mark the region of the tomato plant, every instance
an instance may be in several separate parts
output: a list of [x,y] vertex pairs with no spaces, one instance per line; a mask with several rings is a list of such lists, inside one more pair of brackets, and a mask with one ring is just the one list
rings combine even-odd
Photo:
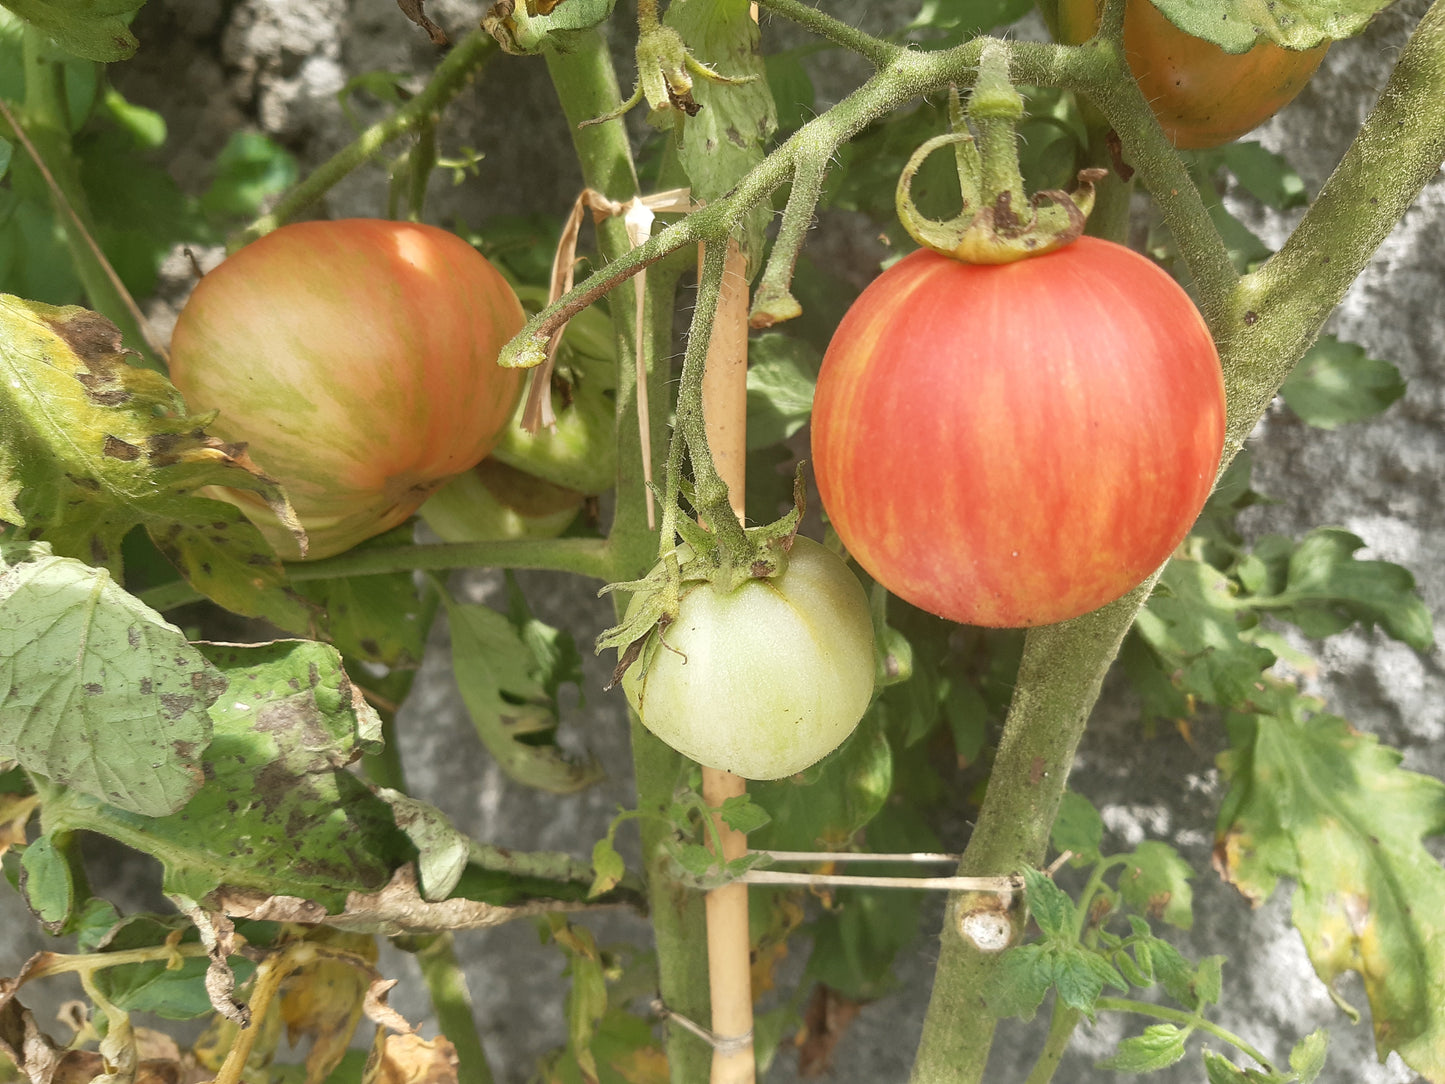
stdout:
[[970,624],[1009,628],[1047,624],[1083,614],[1121,595],[1161,565],[1192,524],[1213,484],[1225,430],[1223,383],[1212,339],[1188,296],[1148,259],[1110,242],[1085,237],[1056,252],[1000,266],[974,266],[921,250],[892,267],[867,288],[840,324],[824,359],[814,403],[812,446],[820,493],[827,513],[853,557],[892,592],[933,613]]
[[[1329,48],[1328,42],[1308,50],[1289,50],[1265,40],[1243,53],[1228,53],[1216,45],[1181,31],[1148,0],[1126,0],[1123,43],[1130,69],[1164,130],[1176,147],[1188,149],[1213,147],[1228,143],[1257,127],[1294,99],[1311,78]],[[1058,37],[1065,44],[1080,44],[1094,35],[1099,23],[1099,0],[1060,0],[1058,11]]]
[[856,727],[872,696],[874,684],[873,633],[867,599],[857,579],[842,560],[817,542],[797,535],[784,572],[773,579],[751,579],[733,591],[721,591],[706,582],[685,585],[678,617],[654,634],[623,678],[623,688],[645,727],[690,759],[752,779],[776,779],[802,771],[838,747]]
[[[496,366],[497,351],[522,324],[522,307],[502,276],[471,245],[436,227],[381,220],[354,219],[287,225],[240,250],[203,278],[180,316],[172,343],[171,376],[193,409],[220,411],[212,430],[227,440],[245,442],[255,463],[283,484],[309,537],[308,558],[329,556],[404,522],[444,480],[473,466],[494,447],[519,395],[520,374]],[[254,493],[223,491],[260,527],[282,556],[299,557],[295,541]]]

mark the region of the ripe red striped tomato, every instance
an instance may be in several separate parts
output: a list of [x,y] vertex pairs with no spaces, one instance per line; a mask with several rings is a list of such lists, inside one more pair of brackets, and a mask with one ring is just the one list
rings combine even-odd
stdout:
[[[243,248],[203,278],[178,320],[172,344],[171,378],[192,409],[221,411],[210,430],[227,441],[245,441],[259,466],[284,486],[309,536],[308,558],[332,555],[403,522],[448,478],[477,464],[495,445],[520,395],[522,373],[495,365],[501,346],[523,326],[522,308],[506,280],[470,244],[436,227],[384,220],[356,219],[288,225]],[[294,540],[253,492],[217,489],[210,494],[233,502],[259,527],[284,558],[301,557]]]
[[1157,568],[1186,534],[1212,487],[1222,449],[1226,407],[1218,358],[1208,331],[1190,299],[1160,268],[1125,247],[1086,237],[1050,254],[1003,265],[974,266],[922,250],[897,263],[867,288],[839,325],[824,359],[814,402],[812,450],[823,505],[852,556],[890,591],[926,610],[959,622],[996,627],[1035,627],[1084,614],[1122,595]]

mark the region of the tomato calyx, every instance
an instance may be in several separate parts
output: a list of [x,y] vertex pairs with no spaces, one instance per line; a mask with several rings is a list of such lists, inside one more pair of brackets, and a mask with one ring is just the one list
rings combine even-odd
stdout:
[[[1046,253],[1069,244],[1081,236],[1094,202],[1094,183],[1106,175],[1105,169],[1085,169],[1078,174],[1079,185],[1072,193],[1051,189],[1028,196],[1024,190],[1017,152],[1017,125],[1024,115],[1024,100],[1008,79],[1007,52],[989,44],[982,51],[979,76],[970,97],[966,117],[955,87],[950,95],[950,132],[931,138],[916,149],[900,175],[895,197],[896,211],[904,227],[919,244],[944,256],[975,264],[1003,264]],[[953,146],[962,196],[962,212],[946,222],[927,218],[918,210],[911,196],[911,182],[927,157],[943,146]]]
[[683,517],[676,526],[682,541],[664,554],[643,579],[605,585],[598,595],[619,591],[638,596],[630,605],[624,621],[600,634],[594,644],[597,654],[608,648],[619,650],[619,660],[607,689],[617,686],[654,636],[666,647],[666,628],[677,618],[684,595],[704,584],[721,594],[728,594],[754,580],[779,578],[788,568],[788,558],[803,514],[805,489],[801,466],[794,480],[794,508],[773,523],[741,530],[742,544],[729,543],[724,535]]

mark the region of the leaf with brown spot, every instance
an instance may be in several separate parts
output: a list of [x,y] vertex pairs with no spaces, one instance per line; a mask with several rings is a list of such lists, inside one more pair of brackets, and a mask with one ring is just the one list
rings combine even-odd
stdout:
[[1411,1068],[1429,1080],[1445,1080],[1445,869],[1423,844],[1421,838],[1445,832],[1445,782],[1399,768],[1401,755],[1332,714],[1312,714],[1319,702],[1291,695],[1270,714],[1227,716],[1231,749],[1219,759],[1231,785],[1218,820],[1214,859],[1221,875],[1255,903],[1271,896],[1281,876],[1295,880],[1291,916],[1320,979],[1331,986],[1346,971],[1359,971],[1370,1004],[1378,1056],[1396,1051]]
[[[29,536],[50,542],[56,553],[100,564],[122,583],[121,541],[132,528],[142,524],[193,585],[239,613],[266,617],[296,631],[306,627],[310,611],[280,589],[285,577],[279,561],[259,532],[230,506],[201,495],[206,486],[222,486],[255,494],[300,539],[305,535],[279,486],[248,459],[243,446],[226,444],[204,432],[211,417],[190,415],[180,393],[159,373],[130,365],[116,327],[96,314],[77,307],[58,308],[0,295],[0,519],[26,528]],[[208,528],[215,521],[229,524],[223,533]]]
[[0,543],[0,759],[14,759],[30,771],[135,815],[160,816],[179,810],[202,783],[199,751],[210,742],[212,724],[207,709],[226,688],[226,681],[185,638],[182,632],[123,590],[105,572],[70,558],[54,556],[46,543]]

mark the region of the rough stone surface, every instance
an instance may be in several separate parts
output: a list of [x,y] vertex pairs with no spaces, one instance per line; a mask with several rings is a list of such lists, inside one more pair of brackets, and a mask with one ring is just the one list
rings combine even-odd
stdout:
[[[1342,525],[1363,537],[1371,554],[1410,567],[1433,614],[1445,610],[1445,383],[1441,374],[1445,316],[1445,182],[1438,176],[1333,317],[1329,329],[1398,364],[1410,383],[1406,398],[1379,419],[1330,433],[1309,429],[1282,409],[1272,410],[1252,440],[1256,486],[1278,502],[1247,513],[1249,532],[1299,534],[1322,523]],[[128,95],[167,114],[176,153],[169,166],[184,185],[198,186],[228,134],[246,125],[269,132],[313,166],[347,142],[355,129],[336,97],[349,77],[379,68],[410,73],[402,85],[414,91],[437,55],[423,33],[401,22],[391,0],[150,0],[136,29],[157,48],[115,75]],[[1174,843],[1196,871],[1196,926],[1176,942],[1192,956],[1227,953],[1225,1005],[1217,1019],[1276,1057],[1318,1025],[1330,1026],[1334,1039],[1324,1084],[1402,1084],[1416,1078],[1396,1059],[1377,1065],[1367,1023],[1351,1028],[1315,977],[1288,920],[1288,888],[1254,911],[1208,869],[1213,821],[1224,787],[1214,763],[1222,738],[1205,724],[1189,740],[1169,730],[1145,740],[1125,689],[1111,685],[1082,746],[1073,784],[1102,808],[1114,846],[1161,838]],[[605,784],[559,801],[507,781],[475,741],[453,683],[443,627],[401,720],[402,747],[417,796],[441,806],[467,832],[499,844],[587,853],[618,807],[632,802],[622,697],[600,693],[608,664],[588,657],[585,709],[568,710],[569,739],[597,751],[609,771]],[[471,223],[499,210],[561,214],[580,182],[542,65],[500,57],[446,116],[446,145],[484,149],[478,177],[455,187],[440,173],[432,183],[430,212],[438,221]],[[1347,632],[1311,649],[1321,664],[1307,684],[1360,728],[1406,750],[1406,767],[1445,776],[1444,680],[1439,649],[1425,658],[1375,633]],[[528,1080],[537,1055],[565,1041],[563,959],[524,923],[459,937],[483,1035],[499,1082]],[[1382,15],[1363,38],[1336,46],[1308,90],[1259,137],[1288,156],[1316,191],[1381,87],[1407,28],[1424,11],[1424,0],[1405,0]],[[831,1080],[873,1084],[906,1080],[934,967],[941,903],[930,901],[920,939],[898,960],[898,992],[865,1009],[838,1047]],[[585,645],[610,619],[610,606],[549,577],[524,576],[527,593],[542,620],[565,626]],[[1056,1080],[1097,1084],[1125,1078],[1093,1067],[1125,1033],[1126,1022],[1107,1017],[1080,1030]],[[48,943],[13,893],[0,893],[1,972]],[[990,1080],[1022,1081],[1042,1038],[1044,1021],[1001,1028]],[[317,212],[335,216],[383,213],[386,180],[368,167],[334,190]],[[389,951],[382,965],[402,981],[390,1001],[413,1020],[430,1011],[412,960]],[[832,52],[814,60],[821,109],[863,77],[861,66]],[[898,24],[916,5],[851,2],[825,6],[870,31]],[[428,13],[459,35],[474,24],[482,6],[472,0],[431,0]],[[641,919],[620,913],[596,916],[599,941],[644,941],[648,933]],[[869,238],[817,241],[831,263],[854,258],[858,277],[869,274]],[[152,864],[126,861],[100,873],[116,893],[155,880]],[[1152,1078],[1164,1084],[1201,1080],[1196,1038],[1185,1062]],[[1293,222],[1286,216],[1255,214],[1250,222],[1266,241],[1278,245]],[[458,587],[476,601],[496,594],[496,575],[459,576]],[[775,1084],[797,1079],[795,1054],[784,1051],[766,1079]],[[382,116],[383,106],[360,94],[351,100],[357,124]],[[189,265],[167,267],[172,302],[183,296]],[[1359,982],[1346,981],[1339,993],[1363,1006]],[[961,848],[962,830],[945,844]]]

